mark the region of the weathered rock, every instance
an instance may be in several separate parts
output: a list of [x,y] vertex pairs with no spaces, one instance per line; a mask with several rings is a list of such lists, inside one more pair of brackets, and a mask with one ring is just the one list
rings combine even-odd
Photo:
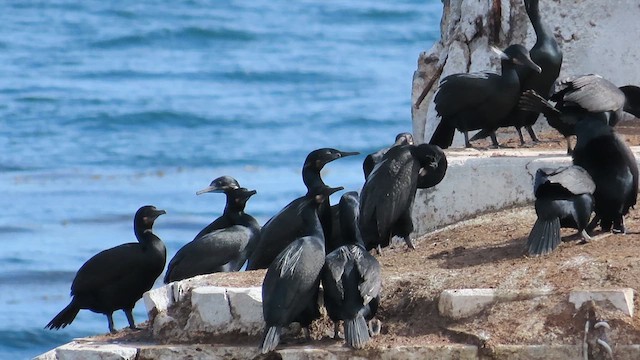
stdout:
[[205,331],[216,334],[225,331],[233,320],[226,289],[221,287],[210,286],[196,288],[191,292],[191,312],[186,326],[185,331]]
[[541,296],[551,295],[552,291],[548,289],[529,289],[507,290],[494,289],[456,289],[443,291],[439,297],[438,308],[441,315],[453,319],[462,319],[480,313],[488,306],[497,302],[524,300],[535,298]]
[[260,334],[264,329],[264,321],[262,307],[262,295],[261,288],[257,287],[249,288],[228,288],[227,293],[229,300],[230,308],[233,319],[232,328],[238,332],[253,335]]
[[33,360],[132,360],[136,359],[137,354],[137,350],[135,346],[105,343],[98,343],[78,341],[73,341],[48,352],[37,357]]

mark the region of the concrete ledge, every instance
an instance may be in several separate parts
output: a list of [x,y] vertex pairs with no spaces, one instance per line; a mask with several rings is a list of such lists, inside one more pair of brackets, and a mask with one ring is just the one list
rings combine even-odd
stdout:
[[[582,345],[498,345],[481,349],[473,345],[448,344],[444,345],[400,346],[394,348],[353,350],[337,345],[332,345],[321,348],[314,348],[310,346],[298,346],[279,349],[273,352],[269,358],[279,358],[289,360],[303,360],[310,359],[319,360],[374,359],[392,360],[435,359],[482,360],[529,360],[558,359],[583,360]],[[119,359],[134,360],[183,359],[203,360],[228,359],[262,359],[257,346],[225,346],[206,344],[160,345],[136,343],[121,345],[97,342],[75,341],[36,357],[34,360],[112,360]],[[614,352],[616,360],[635,360],[640,358],[640,345],[621,345],[615,347]]]
[[462,319],[480,313],[488,306],[497,302],[513,301],[529,299],[541,296],[551,295],[553,291],[545,289],[532,289],[504,290],[490,289],[456,289],[443,291],[439,297],[438,308],[441,315],[453,319]]
[[[572,160],[564,150],[503,149],[482,151],[474,149],[447,149],[448,168],[447,173],[441,183],[434,187],[426,190],[418,190],[413,209],[414,237],[418,237],[434,230],[480,214],[513,206],[523,205],[533,201],[533,179],[538,168],[565,166],[571,164]],[[640,147],[632,147],[636,160],[640,159]]]
[[625,315],[633,316],[634,312],[634,303],[633,299],[634,295],[634,290],[630,288],[622,288],[620,289],[596,289],[574,290],[569,295],[569,301],[574,305],[576,310],[580,308],[582,304],[589,301],[593,301],[603,306],[611,306],[616,309],[622,311]]

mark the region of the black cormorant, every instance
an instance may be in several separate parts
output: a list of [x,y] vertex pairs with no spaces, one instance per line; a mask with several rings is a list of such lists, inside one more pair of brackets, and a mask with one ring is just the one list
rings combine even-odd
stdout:
[[520,100],[520,108],[540,112],[544,114],[550,126],[556,129],[567,139],[567,153],[572,153],[569,137],[575,134],[575,124],[588,113],[590,118],[597,116],[611,126],[615,126],[623,117],[624,112],[628,112],[636,116],[640,116],[640,88],[630,85],[624,86],[619,88],[609,81],[598,75],[590,74],[565,79],[559,83],[557,90],[549,99],[556,102],[555,106],[533,91],[526,91]]
[[444,148],[451,146],[456,129],[463,132],[465,137],[465,146],[470,147],[468,131],[475,130],[483,130],[490,134],[494,146],[499,146],[495,132],[503,120],[516,106],[521,93],[520,88],[520,83],[516,69],[516,65],[523,65],[540,72],[540,67],[533,62],[529,56],[528,51],[521,45],[516,44],[510,46],[503,52],[494,48],[501,56],[501,74],[488,72],[452,74],[442,80],[434,100],[436,110],[441,119],[429,143]]
[[[247,269],[251,270],[268,268],[271,263],[280,252],[297,237],[304,235],[304,227],[297,210],[300,204],[306,201],[308,197],[313,197],[314,192],[326,186],[320,177],[320,172],[327,163],[343,157],[360,154],[356,152],[346,152],[329,148],[322,148],[309,153],[305,160],[302,171],[303,182],[307,188],[307,194],[291,202],[264,224],[261,230],[260,239],[255,250],[249,258]],[[332,216],[328,197],[326,197],[324,203],[319,206],[319,215],[323,228],[325,238],[329,238],[332,232],[331,225]]]
[[308,328],[312,321],[320,316],[318,305],[318,299],[320,276],[325,260],[325,254],[324,233],[318,217],[318,208],[330,194],[343,189],[342,187],[334,188],[318,188],[297,207],[298,214],[303,224],[305,235],[298,237],[281,251],[268,268],[262,286],[263,314],[266,326],[264,336],[260,346],[262,353],[267,353],[275,349],[279,342],[281,328],[297,321],[304,328],[308,340],[310,337]]
[[[226,205],[222,216],[213,223],[224,224],[224,227],[198,234],[196,238],[179,249],[168,265],[164,280],[165,283],[181,280],[199,275],[221,272],[230,272],[239,271],[249,256],[253,251],[259,239],[260,225],[252,216],[244,212],[246,202],[257,191],[244,188],[233,188],[229,189],[213,185],[202,191],[211,192],[225,191],[227,198]],[[212,184],[216,183],[217,178]]]
[[44,327],[51,329],[59,329],[71,324],[81,309],[86,309],[107,315],[109,332],[115,333],[112,313],[120,309],[124,311],[131,329],[136,329],[135,323],[132,312],[135,304],[145,292],[151,289],[155,281],[163,271],[166,260],[166,249],[164,243],[152,231],[152,227],[157,217],[165,213],[164,209],[160,211],[153,206],[143,206],[136,213],[134,219],[134,233],[139,242],[123,244],[103,251],[95,255],[82,265],[78,271],[71,285],[72,301]]
[[595,217],[588,226],[587,231],[594,229],[599,222],[603,231],[613,230],[614,233],[626,233],[623,216],[635,205],[638,191],[638,168],[636,160],[630,149],[611,127],[600,119],[587,116],[576,123],[575,129],[577,140],[573,155],[573,163],[585,169],[594,181],[596,187],[594,192],[595,206]]
[[359,227],[367,250],[375,248],[388,246],[393,236],[398,236],[403,238],[409,247],[414,248],[409,235],[413,230],[413,224],[411,216],[414,198],[418,187],[425,188],[438,184],[445,175],[447,164],[445,153],[436,145],[422,144],[417,146],[413,145],[394,146],[384,155],[382,161],[376,165],[363,186],[360,197]]
[[529,235],[526,247],[529,255],[543,255],[552,252],[561,242],[560,227],[576,228],[581,233],[585,241],[591,239],[586,231],[593,210],[594,202],[593,194],[596,186],[587,171],[576,165],[557,168],[542,168],[537,170],[534,183],[535,205],[537,219]]
[[[390,147],[389,147],[378,150],[377,152],[370,154],[366,156],[363,162],[363,169],[365,181],[373,169],[376,164],[381,161],[384,154],[388,151]],[[391,146],[404,145],[408,144],[413,146],[414,140],[412,134],[404,132],[397,135],[394,144]]]
[[334,338],[338,338],[339,321],[344,321],[345,337],[346,342],[350,347],[358,349],[363,347],[370,339],[370,331],[366,321],[372,319],[376,314],[380,299],[381,281],[381,270],[379,262],[365,249],[358,225],[359,200],[357,192],[348,192],[343,194],[338,205],[340,209],[340,220],[342,236],[344,243],[326,256],[324,268],[322,274],[322,281],[324,292],[324,305],[330,318],[334,323]]
[[[539,10],[539,0],[525,0],[524,5],[532,25],[536,34],[536,42],[529,52],[531,60],[541,67],[542,73],[534,72],[530,67],[519,65],[516,68],[520,81],[521,92],[531,89],[535,91],[546,99],[551,96],[555,82],[559,75],[563,58],[562,52],[551,29],[542,21],[542,17]],[[525,127],[533,142],[538,140],[532,127],[537,120],[540,112],[532,112],[523,110],[515,107],[510,114],[505,117],[500,127],[514,126],[516,128],[521,144],[525,144],[521,128]],[[491,134],[481,132],[472,137],[471,141],[486,137]]]

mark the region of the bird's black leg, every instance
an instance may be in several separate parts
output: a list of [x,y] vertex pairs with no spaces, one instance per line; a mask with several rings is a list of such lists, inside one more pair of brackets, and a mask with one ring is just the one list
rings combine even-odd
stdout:
[[312,339],[310,333],[310,329],[308,327],[304,327],[304,330],[306,341],[310,342]]
[[587,226],[585,230],[587,231],[587,233],[591,234],[592,232],[596,227],[600,221],[600,216],[596,215]]
[[524,135],[523,137],[522,131],[520,127],[516,127],[516,128],[519,138],[522,147],[523,146],[525,145]]
[[408,247],[408,248],[413,249],[417,248],[416,247],[409,235],[408,235],[403,238]]
[[104,315],[106,315],[108,320],[108,326],[110,333],[116,333],[116,331],[114,328],[114,323],[112,315],[112,313],[108,313]]
[[567,155],[572,155],[573,151],[571,147],[571,143],[569,135],[568,137],[564,138],[566,139],[567,147]]
[[380,244],[378,244],[376,248],[377,255],[381,256],[383,255],[382,253],[382,249]]
[[528,125],[526,126],[525,126],[533,142],[539,142],[539,140],[536,135],[532,127],[533,126]]
[[470,148],[472,147],[469,141],[469,138],[468,133],[469,132],[465,131],[462,133],[464,134],[465,142],[465,146],[466,148]]
[[339,321],[335,321],[337,322],[334,322],[334,337],[332,337],[336,340],[339,340],[340,338],[340,334],[339,329],[340,329],[339,325]]
[[497,140],[497,137],[495,131],[492,131],[490,135],[493,145],[496,148],[500,148],[500,146]]
[[123,309],[124,312],[128,321],[130,329],[134,330],[138,330],[140,329],[136,327],[132,312],[132,309]]

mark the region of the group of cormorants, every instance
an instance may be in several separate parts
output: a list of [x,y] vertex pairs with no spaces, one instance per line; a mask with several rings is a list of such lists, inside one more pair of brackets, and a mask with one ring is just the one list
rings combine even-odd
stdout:
[[[222,215],[198,233],[193,240],[178,250],[168,264],[164,279],[168,283],[210,273],[240,271],[245,265],[247,270],[267,269],[262,288],[265,333],[261,348],[263,352],[272,351],[278,344],[281,330],[293,322],[299,322],[309,336],[309,324],[321,315],[318,300],[322,283],[323,302],[329,316],[335,323],[335,337],[339,336],[339,322],[343,320],[345,341],[350,346],[361,349],[381,327],[374,318],[380,298],[381,270],[379,262],[368,251],[387,247],[395,236],[401,237],[410,247],[414,246],[409,237],[413,230],[411,213],[417,189],[435,186],[444,178],[447,166],[445,154],[438,146],[426,144],[414,145],[411,133],[400,133],[392,146],[367,156],[363,164],[365,182],[360,192],[348,191],[342,195],[338,204],[330,205],[329,196],[344,188],[327,186],[321,177],[323,167],[336,159],[360,154],[329,148],[316,149],[307,155],[302,168],[302,178],[307,190],[306,194],[292,201],[261,227],[255,219],[244,211],[247,200],[257,192],[243,187],[231,176],[221,176],[196,194],[217,192],[226,194],[226,204]],[[122,309],[127,316],[130,328],[136,329],[131,311],[135,303],[153,284],[164,268],[166,260],[166,247],[152,231],[153,221],[165,211],[144,205],[135,215],[134,228],[138,243],[125,244],[99,253],[87,261],[79,270],[72,284],[72,302],[45,326],[51,329],[63,328],[72,322],[80,309],[106,314],[110,331],[114,332],[112,312]]]
[[[416,190],[436,186],[446,174],[447,159],[442,149],[451,146],[456,129],[464,133],[466,147],[474,140],[490,136],[494,146],[499,146],[495,131],[502,127],[516,127],[521,143],[525,143],[521,128],[525,127],[533,141],[538,141],[532,127],[540,113],[567,139],[574,134],[577,138],[575,148],[566,146],[574,165],[553,169],[539,169],[534,180],[535,208],[538,217],[529,235],[526,250],[531,255],[542,255],[553,251],[560,244],[560,227],[577,228],[587,242],[598,224],[605,231],[625,233],[624,217],[636,202],[638,183],[638,168],[632,153],[613,128],[625,111],[640,116],[640,88],[631,85],[619,88],[597,75],[577,76],[556,84],[563,56],[549,28],[541,21],[537,0],[523,0],[538,40],[530,51],[518,43],[498,52],[502,60],[501,74],[487,72],[454,74],[443,78],[435,98],[435,108],[441,120],[428,144],[414,145],[412,134],[400,133],[390,147],[368,155],[363,162],[364,182],[361,192],[349,191],[342,195],[338,204],[330,205],[329,196],[344,188],[325,185],[320,173],[324,166],[337,159],[359,154],[327,148],[310,151],[303,164],[302,177],[307,193],[292,201],[262,226],[244,210],[247,202],[257,192],[243,187],[231,176],[215,178],[210,186],[196,193],[220,192],[227,196],[223,214],[182,247],[169,262],[164,279],[165,284],[207,273],[260,269],[267,269],[262,288],[265,331],[260,347],[264,354],[276,348],[283,328],[294,322],[300,323],[309,338],[309,324],[320,315],[318,296],[322,287],[323,302],[338,338],[340,321],[344,321],[344,339],[349,346],[361,349],[380,328],[374,319],[380,300],[381,266],[370,250],[381,254],[395,236],[403,239],[410,248],[416,247],[410,237],[413,230],[411,213]],[[134,231],[139,243],[124,244],[98,253],[80,268],[71,286],[72,301],[46,327],[56,329],[69,325],[81,308],[107,315],[109,331],[114,332],[112,312],[124,310],[131,328],[136,328],[131,311],[134,305],[162,273],[166,260],[166,247],[152,231],[154,220],[165,211],[144,205],[134,216]],[[468,132],[472,130],[481,130],[469,140]]]

